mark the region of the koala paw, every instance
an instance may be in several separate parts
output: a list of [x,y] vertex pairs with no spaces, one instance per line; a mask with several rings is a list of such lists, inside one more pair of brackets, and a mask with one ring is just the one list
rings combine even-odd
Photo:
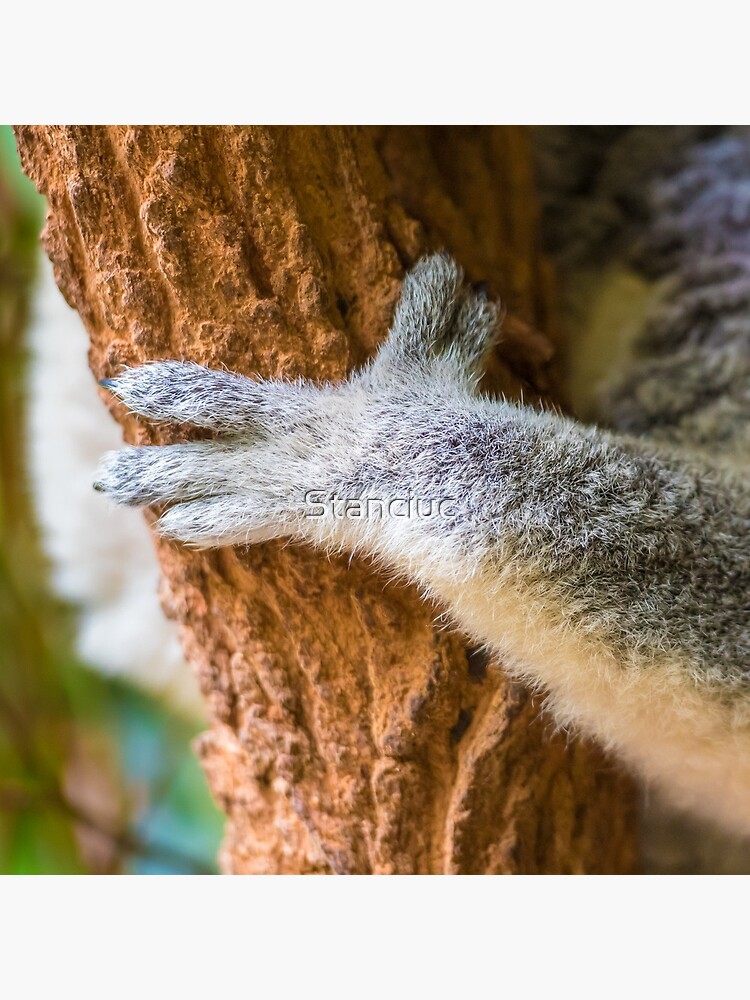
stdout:
[[187,362],[165,361],[148,363],[101,382],[134,412],[152,420],[185,423],[219,432],[220,440],[154,447],[126,448],[103,456],[94,486],[120,503],[132,505],[169,504],[156,526],[163,535],[197,546],[249,543],[283,535],[322,541],[320,524],[310,527],[308,494],[356,489],[365,493],[393,472],[394,455],[400,455],[408,470],[411,449],[424,448],[424,441],[410,441],[407,409],[422,403],[421,422],[427,421],[441,395],[473,392],[498,328],[496,307],[462,284],[462,272],[448,256],[439,254],[421,260],[406,277],[390,333],[374,360],[339,386],[317,386],[312,383],[256,380]]

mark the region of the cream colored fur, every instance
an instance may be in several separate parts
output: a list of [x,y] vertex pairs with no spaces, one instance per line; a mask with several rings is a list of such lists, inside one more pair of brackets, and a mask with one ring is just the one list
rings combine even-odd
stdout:
[[37,516],[57,592],[77,606],[79,655],[93,668],[107,674],[123,676],[169,700],[181,710],[202,718],[205,713],[194,678],[184,660],[174,624],[165,619],[158,600],[159,568],[148,528],[140,512],[114,507],[91,489],[92,472],[103,450],[120,446],[122,433],[103,406],[87,361],[88,337],[78,314],[67,305],[56,285],[48,259],[40,254],[40,275],[35,296],[30,336],[31,358],[29,385],[29,460]]

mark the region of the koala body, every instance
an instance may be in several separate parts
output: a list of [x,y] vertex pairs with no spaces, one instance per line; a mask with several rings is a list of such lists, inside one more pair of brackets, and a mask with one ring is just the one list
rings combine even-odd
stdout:
[[[625,373],[608,389],[608,429],[477,394],[483,364],[500,330],[495,306],[464,285],[460,269],[446,254],[427,257],[408,274],[389,335],[375,359],[340,385],[258,381],[177,361],[154,362],[103,382],[133,410],[147,418],[188,423],[220,432],[220,439],[160,447],[128,448],[104,456],[95,486],[125,505],[168,504],[157,529],[175,540],[198,546],[246,544],[278,537],[366,555],[416,583],[451,614],[458,627],[499,655],[510,673],[543,692],[557,721],[589,732],[682,806],[750,834],[750,479],[741,466],[750,431],[750,326],[741,309],[750,303],[750,265],[732,242],[735,229],[718,201],[709,231],[725,232],[697,280],[681,275],[678,241],[707,237],[696,221],[695,201],[706,194],[690,160],[693,179],[680,203],[693,210],[684,220],[676,209],[671,251],[678,257]],[[748,157],[743,144],[727,156]]]

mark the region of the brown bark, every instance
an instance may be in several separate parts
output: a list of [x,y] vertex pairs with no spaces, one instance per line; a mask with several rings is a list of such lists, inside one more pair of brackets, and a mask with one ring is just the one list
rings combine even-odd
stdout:
[[[531,697],[454,633],[435,626],[436,609],[361,562],[326,558],[303,547],[276,544],[198,554],[160,541],[165,609],[182,623],[186,653],[198,671],[214,724],[198,746],[213,792],[229,818],[221,865],[231,872],[384,872],[457,873],[622,872],[633,866],[631,788],[597,750],[554,734]],[[91,367],[99,378],[151,358],[176,357],[268,376],[340,377],[371,354],[385,334],[404,269],[428,248],[449,247],[474,280],[486,280],[511,311],[490,383],[509,394],[543,392],[553,386],[550,342],[536,331],[553,328],[552,276],[538,251],[536,209],[526,136],[520,128],[347,128],[25,127],[17,130],[23,164],[51,204],[45,239],[61,288],[91,331]],[[183,435],[171,428],[144,426],[115,406],[129,442],[162,443]]]

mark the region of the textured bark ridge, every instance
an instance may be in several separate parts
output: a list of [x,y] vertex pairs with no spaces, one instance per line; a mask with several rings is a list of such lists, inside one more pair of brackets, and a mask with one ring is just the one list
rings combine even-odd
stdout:
[[[534,700],[436,619],[438,610],[365,564],[279,544],[198,554],[160,541],[165,610],[182,624],[187,655],[198,671],[214,724],[198,745],[212,789],[229,818],[221,862],[228,872],[463,873],[619,872],[633,868],[631,786],[596,750],[555,734]],[[91,332],[91,367],[98,378],[155,357],[189,359],[250,374],[338,379],[370,356],[385,335],[404,270],[428,248],[448,247],[474,280],[484,280],[507,304],[506,335],[487,385],[530,398],[553,389],[550,342],[536,330],[553,330],[552,281],[537,251],[536,210],[526,135],[519,128],[350,128],[36,127],[19,127],[17,140],[27,171],[50,201],[45,241],[61,287]],[[178,429],[141,424],[110,401],[129,442],[161,443],[185,437]]]

